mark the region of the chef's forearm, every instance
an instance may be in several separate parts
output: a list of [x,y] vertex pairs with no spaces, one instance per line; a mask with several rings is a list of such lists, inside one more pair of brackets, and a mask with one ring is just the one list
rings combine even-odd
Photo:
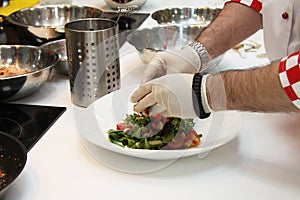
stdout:
[[196,40],[203,44],[211,57],[214,58],[222,54],[240,42],[244,40],[250,36],[262,27],[262,21],[261,14],[255,11],[251,8],[245,5],[233,2],[227,2],[217,18],[211,23],[209,27],[204,30],[199,36]]
[[207,91],[209,103],[213,111],[228,110],[236,110],[258,112],[290,112],[299,111],[290,100],[285,93],[285,92],[281,85],[278,74],[278,68],[279,62],[275,62],[265,67],[247,70],[236,70],[224,72],[218,74],[209,76],[207,79]]

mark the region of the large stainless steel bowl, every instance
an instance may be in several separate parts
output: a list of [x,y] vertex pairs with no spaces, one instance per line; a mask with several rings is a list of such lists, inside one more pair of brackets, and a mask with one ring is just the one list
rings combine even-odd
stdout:
[[50,41],[51,40],[59,39],[64,37],[64,26],[67,22],[83,18],[96,18],[104,16],[104,12],[101,10],[93,7],[72,5],[46,5],[29,8],[27,8],[11,13],[6,19],[10,24],[14,25],[21,40],[22,44],[35,45],[39,45]]
[[45,48],[41,48],[33,46],[21,45],[0,45],[0,67],[7,67],[14,66],[20,69],[28,69],[28,72],[19,75],[9,76],[4,77],[0,79],[0,101],[9,101],[19,99],[29,95],[33,93],[45,82],[46,82],[53,66],[58,62],[58,55],[53,51],[49,49]]
[[180,8],[174,7],[176,8],[168,8],[156,11],[150,16],[154,19],[160,24],[172,24],[181,25],[200,26],[208,26],[217,16],[221,10],[220,8],[200,7],[186,7]]
[[[146,64],[150,62],[154,57],[157,52],[161,51],[168,50],[172,51],[181,49],[183,46],[188,44],[196,38],[200,32],[204,30],[207,26],[196,26],[174,25],[160,25],[162,26],[146,27],[148,28],[138,29],[128,35],[127,39],[128,43],[134,46],[137,50],[139,54],[141,60]],[[213,60],[214,65],[218,65],[223,59],[224,55],[221,55]]]
[[61,74],[68,75],[68,65],[66,45],[66,39],[61,39],[53,41],[41,45],[41,47],[48,48],[52,50],[56,53],[57,53],[59,57],[59,61],[58,62],[54,67],[55,70]]
[[179,50],[182,46],[187,44],[191,41],[195,39],[199,33],[205,29],[205,27],[197,26],[193,27],[189,26],[171,25],[164,25],[160,26],[149,27],[145,28],[136,30],[127,37],[127,41],[137,49],[140,55],[141,60],[145,63],[148,63],[154,56],[156,52],[166,50]]

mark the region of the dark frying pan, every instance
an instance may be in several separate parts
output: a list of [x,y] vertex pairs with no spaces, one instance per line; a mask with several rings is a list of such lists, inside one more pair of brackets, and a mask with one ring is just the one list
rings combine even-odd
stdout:
[[14,137],[5,133],[0,131],[0,199],[2,198],[12,183],[20,174],[24,168],[27,160],[27,153],[25,148],[23,144]]

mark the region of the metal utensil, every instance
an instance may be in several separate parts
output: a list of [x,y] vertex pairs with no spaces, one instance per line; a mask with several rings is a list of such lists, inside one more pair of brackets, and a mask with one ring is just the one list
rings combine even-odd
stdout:
[[71,92],[72,102],[77,105],[84,107],[86,107],[99,98],[111,92],[120,88],[120,72],[119,53],[118,30],[118,25],[112,20],[102,18],[94,19],[85,19],[77,20],[67,23],[65,27],[66,29],[66,41],[69,70]]

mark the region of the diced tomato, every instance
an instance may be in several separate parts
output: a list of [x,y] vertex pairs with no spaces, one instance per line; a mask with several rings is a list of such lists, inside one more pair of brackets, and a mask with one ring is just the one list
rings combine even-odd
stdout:
[[190,147],[194,147],[198,145],[199,145],[200,141],[200,136],[196,135],[198,136],[194,137],[194,139],[191,144]]
[[185,134],[183,133],[177,133],[174,138],[175,141],[182,142],[183,143],[185,138]]
[[194,139],[197,135],[196,131],[194,130],[190,130],[189,132],[185,137],[185,141],[193,141]]
[[0,170],[0,178],[4,177],[5,175],[5,173]]
[[125,130],[127,128],[133,128],[129,125],[127,124],[129,123],[123,123],[125,122],[116,124],[116,129],[119,130]]
[[154,121],[153,123],[152,121],[151,126],[153,129],[157,129],[156,123]]
[[150,116],[154,118],[155,118],[156,121],[161,121],[163,117],[161,113],[157,113]]
[[193,147],[197,146],[200,142],[200,136],[198,136],[195,130],[191,130],[185,137],[185,145],[188,147]]
[[196,136],[197,134],[197,132],[193,129],[189,131],[189,134],[192,134]]
[[168,149],[181,149],[184,143],[183,139],[182,141],[171,141],[167,146]]
[[195,135],[191,133],[187,134],[185,137],[185,141],[193,141],[196,136],[197,135]]
[[153,134],[153,132],[151,128],[148,133],[146,135],[147,138],[152,136]]

